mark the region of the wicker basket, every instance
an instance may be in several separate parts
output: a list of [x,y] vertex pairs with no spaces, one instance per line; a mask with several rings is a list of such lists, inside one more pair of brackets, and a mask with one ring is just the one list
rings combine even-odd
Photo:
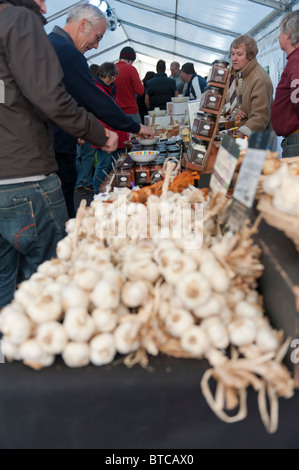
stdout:
[[283,231],[287,237],[291,239],[295,245],[297,250],[299,251],[299,214],[292,215],[281,212],[275,209],[272,203],[272,196],[268,195],[262,195],[259,200],[257,207],[265,221],[270,225],[274,227],[279,230]]

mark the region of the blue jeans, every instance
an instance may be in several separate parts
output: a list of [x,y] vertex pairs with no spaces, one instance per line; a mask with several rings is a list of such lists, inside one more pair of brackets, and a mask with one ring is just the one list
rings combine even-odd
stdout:
[[6,185],[0,185],[0,309],[12,301],[17,284],[21,281],[31,276],[42,262],[56,256],[56,246],[59,240],[65,236],[65,224],[68,219],[68,214],[58,175],[54,174],[41,181]]
[[82,186],[88,186],[93,184],[94,157],[95,150],[90,143],[86,143],[81,146],[77,146],[77,154],[76,163],[77,175],[76,188]]
[[299,156],[299,133],[295,133],[284,139],[281,144],[282,150],[283,150],[282,154],[282,158],[285,158]]
[[99,194],[99,188],[103,182],[112,170],[112,162],[114,165],[114,160],[117,161],[119,156],[123,149],[119,149],[116,151],[109,153],[100,149],[96,149],[97,164],[95,169],[93,181],[94,190],[95,194]]

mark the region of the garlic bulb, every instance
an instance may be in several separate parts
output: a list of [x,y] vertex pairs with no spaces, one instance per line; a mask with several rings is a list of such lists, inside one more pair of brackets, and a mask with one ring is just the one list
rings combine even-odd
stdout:
[[56,298],[52,295],[45,295],[35,300],[31,301],[27,307],[27,313],[33,322],[39,324],[57,320],[61,317],[62,313],[62,309],[61,302]]
[[137,338],[138,333],[140,328],[140,324],[138,322],[130,321],[128,322],[124,322],[119,325],[116,329],[114,333],[114,337],[116,349],[120,354],[129,354],[129,353],[137,350],[140,344]]
[[230,280],[225,270],[214,260],[210,260],[212,261],[207,261],[201,264],[200,269],[201,273],[208,279],[212,287],[216,292],[223,293],[227,292],[230,284]]
[[[71,239],[68,237],[66,237],[59,241],[57,245],[56,250],[57,257],[61,260],[65,261],[69,261],[71,258],[73,252],[73,248]],[[71,219],[69,220],[73,220],[75,219]]]
[[196,317],[200,318],[204,318],[215,315],[219,314],[222,306],[220,300],[216,296],[212,296],[205,304],[197,307],[193,309],[193,312]]
[[80,342],[89,341],[95,330],[95,326],[93,318],[89,314],[85,308],[79,307],[73,307],[66,311],[64,320],[63,324],[67,335],[70,340]]
[[105,333],[96,336],[91,340],[90,345],[90,355],[91,361],[94,365],[98,366],[107,364],[111,363],[114,358],[116,354],[116,350],[115,345],[114,338],[113,334]]
[[21,313],[13,312],[8,315],[4,316],[3,321],[1,325],[1,329],[7,340],[12,344],[16,346],[20,345],[22,343],[30,337],[32,327],[29,318],[25,314]]
[[83,269],[76,270],[73,277],[74,284],[80,288],[84,290],[90,291],[94,289],[95,286],[100,279],[101,275],[96,269],[92,268],[81,268]]
[[186,275],[177,286],[177,294],[184,304],[188,309],[194,309],[207,303],[211,296],[211,287],[207,279],[198,272],[194,272]]
[[44,352],[41,345],[37,339],[32,338],[27,340],[20,345],[19,352],[22,359],[26,364],[36,369],[44,367],[49,367],[54,363],[55,357],[54,355],[48,354]]
[[233,345],[239,346],[243,346],[254,342],[256,337],[257,329],[255,322],[249,318],[243,318],[234,321],[228,325],[228,329],[230,337],[230,340]]
[[262,311],[255,305],[244,300],[244,301],[239,302],[235,307],[235,312],[238,317],[251,317],[262,316]]
[[261,327],[263,328],[258,328],[256,336],[256,343],[260,350],[260,351],[265,352],[275,351],[279,348],[280,344],[278,339],[275,333],[271,328],[267,327]]
[[161,268],[162,273],[168,283],[173,284],[179,283],[182,277],[189,273],[195,272],[197,268],[196,262],[190,257],[181,253],[177,256],[172,256],[166,266]]
[[91,291],[90,299],[95,306],[104,309],[114,309],[118,306],[119,302],[120,295],[119,288],[111,282],[105,279],[103,279],[96,284],[92,292]]
[[206,319],[201,322],[201,326],[207,333],[211,343],[213,347],[221,349],[226,349],[229,344],[229,336],[226,328],[218,317],[212,317],[207,319]]
[[63,325],[57,322],[48,322],[50,323],[45,323],[39,326],[37,330],[37,339],[40,343],[42,345],[42,349],[47,353],[52,354],[61,354],[65,347],[67,343],[67,335],[65,329]]
[[128,281],[123,286],[121,294],[121,298],[123,302],[127,307],[132,308],[136,308],[140,306],[145,303],[148,298],[149,294],[148,288],[146,282],[142,281],[138,281],[134,282],[132,281]]
[[62,292],[62,303],[63,311],[65,312],[69,309],[75,307],[81,307],[87,309],[89,304],[89,296],[86,291],[83,290],[76,286],[72,285],[65,287]]
[[69,342],[65,347],[63,352],[62,357],[65,363],[69,367],[74,368],[87,366],[90,362],[90,347],[88,343],[82,342]]
[[54,258],[53,259],[46,261],[39,265],[37,271],[50,277],[55,278],[60,275],[66,273],[68,265],[64,263],[64,261],[60,259]]
[[95,324],[95,331],[98,332],[112,332],[115,328],[117,324],[118,319],[118,315],[112,310],[106,310],[99,308],[97,308],[92,311],[92,314],[91,314]]
[[207,350],[210,346],[210,342],[207,334],[204,329],[199,326],[194,325],[185,330],[181,338],[181,347],[187,352],[188,352],[194,356],[202,356]]
[[0,342],[1,350],[2,355],[9,361],[13,361],[14,360],[18,361],[22,359],[19,349],[19,346],[17,346],[13,344],[4,336]]
[[194,319],[191,313],[186,310],[181,309],[177,309],[172,311],[166,318],[165,324],[168,332],[175,337],[181,337],[185,330],[194,324]]
[[289,177],[288,166],[286,162],[284,162],[280,167],[278,171],[266,177],[263,182],[262,186],[265,193],[273,195],[277,189],[281,186],[282,182],[284,179]]

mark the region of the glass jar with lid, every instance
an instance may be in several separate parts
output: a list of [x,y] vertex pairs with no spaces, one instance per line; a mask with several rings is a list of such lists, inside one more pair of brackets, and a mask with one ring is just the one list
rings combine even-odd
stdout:
[[209,138],[211,138],[215,125],[215,118],[213,114],[205,113],[197,113],[197,116],[194,120],[192,128],[192,132],[197,135],[203,136]]
[[218,88],[213,86],[208,86],[204,92],[201,97],[200,107],[203,108],[209,109],[215,111],[219,111],[221,103],[222,96],[221,89]]
[[228,67],[229,63],[225,61],[219,60],[215,60],[212,64],[212,69],[211,67],[207,81],[208,82],[214,82],[225,85],[228,75],[228,71],[229,73]]

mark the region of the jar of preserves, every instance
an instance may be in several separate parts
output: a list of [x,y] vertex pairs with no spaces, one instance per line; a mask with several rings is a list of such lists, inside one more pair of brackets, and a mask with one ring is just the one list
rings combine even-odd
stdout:
[[214,111],[219,111],[221,103],[222,95],[221,91],[219,88],[212,86],[208,86],[204,92],[201,97],[200,108],[204,108],[213,110]]
[[147,164],[140,164],[135,167],[135,182],[136,186],[142,186],[147,185],[151,183],[151,178],[150,180],[151,175],[150,166]]
[[225,61],[219,60],[215,60],[212,64],[212,69],[211,67],[207,81],[208,82],[216,82],[224,85],[226,83],[229,71],[228,68],[229,63]]
[[133,184],[134,186],[135,180],[135,176],[134,169],[129,165],[126,165],[116,168],[115,177],[115,186],[118,187],[122,188],[126,187],[131,188]]
[[162,179],[162,175],[160,172],[163,168],[163,166],[164,165],[155,163],[156,164],[152,164],[150,170],[150,175],[151,183],[154,183],[159,181]]
[[192,131],[194,134],[206,137],[211,138],[215,125],[215,120],[214,115],[207,113],[198,113],[196,118],[194,120],[192,128]]

